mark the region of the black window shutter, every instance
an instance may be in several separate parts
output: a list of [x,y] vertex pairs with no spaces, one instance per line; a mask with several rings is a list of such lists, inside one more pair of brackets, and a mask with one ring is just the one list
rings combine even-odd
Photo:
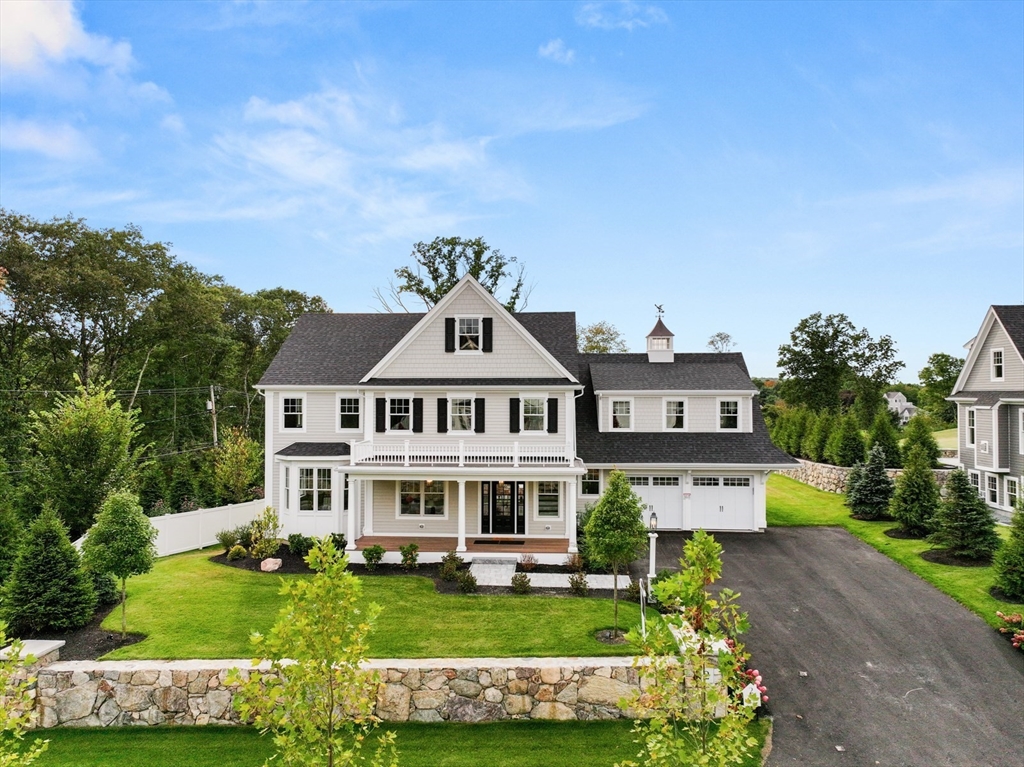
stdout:
[[413,426],[412,431],[416,433],[423,433],[423,398],[413,398]]
[[445,398],[437,398],[437,433],[442,434],[448,432],[448,419],[447,408],[448,400]]
[[547,404],[547,429],[548,433],[558,433],[558,398],[549,398]]
[[454,353],[456,345],[455,332],[455,320],[454,316],[449,318],[445,318],[445,353]]
[[520,402],[519,398],[510,398],[509,402],[510,422],[509,427],[510,433],[520,433]]
[[376,432],[381,433],[386,432],[386,408],[387,406],[385,398],[376,398],[375,402],[376,414],[376,421],[375,428]]
[[475,398],[474,404],[475,416],[474,431],[477,433],[485,433],[485,398]]
[[482,321],[482,331],[483,335],[482,346],[483,353],[489,353],[493,351],[493,318],[485,317]]

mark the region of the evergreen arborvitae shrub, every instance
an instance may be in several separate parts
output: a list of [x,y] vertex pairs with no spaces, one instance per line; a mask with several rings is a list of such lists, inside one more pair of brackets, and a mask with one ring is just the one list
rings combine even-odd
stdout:
[[865,446],[858,423],[852,414],[846,414],[840,418],[838,423],[831,432],[825,450],[825,458],[834,465],[848,467],[864,461],[865,455]]
[[929,542],[946,548],[952,555],[973,559],[986,559],[991,557],[999,547],[1001,542],[995,527],[996,523],[992,513],[969,480],[965,471],[957,469],[951,473],[945,486],[948,495],[941,503],[934,519],[935,531],[928,538]]
[[865,519],[879,519],[887,514],[894,487],[893,480],[888,476],[884,462],[884,452],[881,446],[875,446],[871,451],[856,483],[853,501],[848,498],[853,515]]
[[907,454],[903,473],[897,478],[895,492],[890,505],[890,515],[896,520],[903,531],[914,536],[923,537],[930,532],[933,518],[938,509],[940,500],[939,489],[930,465],[927,453],[921,445],[914,445]]
[[804,440],[801,451],[807,459],[819,463],[825,459],[825,449],[835,421],[833,414],[828,411],[821,411],[815,418]]
[[1017,508],[1011,519],[1010,538],[997,553],[994,562],[996,574],[996,586],[1010,598],[1018,602],[1024,602],[1024,501],[1018,500]]
[[929,421],[925,416],[917,415],[910,420],[904,428],[903,433],[904,442],[903,446],[904,454],[908,454],[914,446],[919,446],[923,449],[931,467],[937,467],[940,454],[938,445],[932,433]]
[[23,527],[21,521],[12,506],[6,504],[0,499],[0,587],[5,582],[13,567],[18,553],[20,542],[23,536]]
[[858,492],[859,484],[863,475],[864,465],[861,463],[856,463],[848,472],[845,484],[845,505],[851,509],[851,513],[856,513],[853,510],[858,502]]
[[92,618],[96,605],[96,597],[90,575],[82,568],[79,555],[69,539],[67,529],[58,517],[52,506],[47,505],[37,519],[30,525],[24,538],[12,572],[3,589],[2,616],[16,632],[69,631],[82,627]]
[[800,408],[793,413],[790,429],[787,434],[786,450],[790,455],[798,457],[802,455],[802,443],[805,435],[809,427],[809,424],[812,414],[807,408]]
[[902,464],[902,458],[899,443],[899,436],[893,424],[887,408],[879,411],[873,422],[869,435],[868,445],[870,450],[877,445],[881,446],[884,452],[885,466],[891,468],[900,468]]

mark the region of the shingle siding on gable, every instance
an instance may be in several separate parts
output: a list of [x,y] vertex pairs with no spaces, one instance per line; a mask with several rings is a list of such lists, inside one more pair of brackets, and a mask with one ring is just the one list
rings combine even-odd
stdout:
[[[964,386],[965,391],[1005,390],[1024,390],[1024,366],[1019,357],[1012,342],[997,319],[982,343],[982,348]],[[1004,377],[1002,381],[991,381],[991,350],[999,348],[1003,349]]]
[[446,353],[444,319],[458,315],[475,316],[493,316],[493,309],[475,291],[465,290],[449,306],[443,317],[436,317],[420,333],[393,361],[377,373],[376,377],[385,378],[422,377],[427,374],[443,372],[444,377],[497,377],[548,378],[558,373],[501,317],[494,317],[493,330],[493,349],[492,353],[470,354]]

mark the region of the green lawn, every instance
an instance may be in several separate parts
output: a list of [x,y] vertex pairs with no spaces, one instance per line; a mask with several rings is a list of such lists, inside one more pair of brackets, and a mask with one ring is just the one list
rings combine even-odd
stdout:
[[[396,732],[401,767],[539,767],[608,766],[635,755],[630,721],[554,722],[526,720],[476,725],[442,724],[438,725],[388,724],[386,728]],[[123,728],[100,730],[60,729],[45,732],[51,747],[36,764],[43,767],[255,767],[271,755],[272,744],[251,728],[199,727]],[[763,720],[753,722],[750,730],[762,745],[769,725]],[[757,767],[761,761],[756,755],[743,763],[743,767]]]
[[[995,628],[1000,624],[995,616],[996,610],[1018,612],[1024,609],[1024,605],[1003,603],[990,596],[988,592],[994,581],[993,567],[955,567],[931,563],[920,557],[920,552],[932,547],[922,540],[898,540],[884,536],[884,531],[896,525],[891,521],[861,521],[850,518],[848,507],[843,505],[844,496],[821,491],[784,476],[773,475],[769,479],[767,497],[767,520],[769,526],[808,526],[819,525],[840,526],[930,583],[977,614]],[[1004,539],[1008,538],[1009,529],[1001,526],[998,530]]]
[[[593,656],[630,654],[629,646],[608,646],[592,638],[595,631],[612,626],[612,600],[531,596],[442,595],[435,592],[432,580],[414,576],[361,578],[367,601],[375,601],[384,608],[371,637],[370,654],[374,657],[440,657]],[[146,634],[148,639],[109,654],[105,659],[242,658],[250,657],[249,633],[269,630],[284,599],[279,594],[281,576],[239,570],[209,562],[210,550],[159,559],[151,573],[130,580],[127,613],[129,631]],[[620,602],[620,626],[630,627],[639,622],[639,608],[635,603]],[[119,629],[119,615],[111,614],[103,625],[113,630]]]
[[933,432],[932,435],[935,439],[940,449],[949,450],[955,450],[958,446],[958,430],[956,427],[948,429]]

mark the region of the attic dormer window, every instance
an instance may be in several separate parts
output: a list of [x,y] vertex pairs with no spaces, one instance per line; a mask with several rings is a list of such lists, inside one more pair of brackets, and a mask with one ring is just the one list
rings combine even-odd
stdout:
[[482,349],[481,338],[481,319],[478,317],[458,317],[458,343],[457,348],[459,352],[480,352]]
[[1004,370],[1003,349],[994,349],[991,353],[991,377],[993,381],[1001,381],[1004,377]]

